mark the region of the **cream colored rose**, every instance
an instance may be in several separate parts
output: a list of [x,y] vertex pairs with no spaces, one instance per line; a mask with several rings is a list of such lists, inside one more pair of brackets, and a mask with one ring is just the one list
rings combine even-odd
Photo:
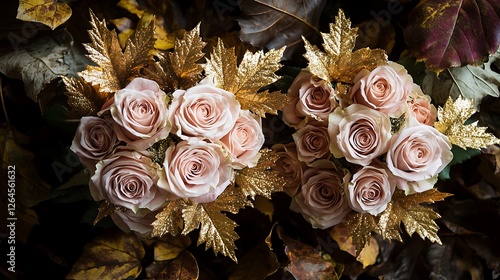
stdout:
[[134,212],[137,212],[139,208],[146,208],[152,211],[156,210],[164,204],[167,197],[167,193],[158,187],[157,183],[159,178],[158,171],[158,165],[152,162],[150,158],[136,151],[120,150],[108,158],[101,161],[97,164],[95,174],[92,176],[89,184],[92,197],[97,201],[105,199],[112,204],[130,209]]
[[165,93],[161,91],[157,83],[153,81],[141,78],[135,78],[123,89],[116,92],[109,107],[114,123],[115,130],[119,139],[125,142],[131,147],[137,150],[143,150],[149,147],[156,142],[167,137],[170,131],[171,126],[168,121],[167,104],[167,97]]
[[233,165],[237,170],[245,167],[254,167],[257,163],[260,157],[260,150],[265,141],[264,135],[262,129],[261,118],[247,110],[242,110],[233,128],[225,136],[221,138],[221,141],[230,153],[232,159]]
[[152,223],[156,220],[155,215],[158,214],[158,211],[150,211],[146,209],[139,209],[136,214],[132,211],[128,209],[124,211],[119,211],[115,213],[110,214],[110,216],[113,221],[122,231],[127,232],[131,231],[141,237],[148,238],[153,228]]
[[414,182],[431,179],[444,169],[452,159],[453,155],[451,151],[452,146],[448,138],[433,127],[421,124],[412,117],[406,126],[401,129],[391,140],[389,146],[390,147],[387,153],[386,160],[388,167],[394,175],[400,178],[398,181],[398,187],[405,189],[406,181]]
[[292,136],[296,145],[298,159],[306,163],[309,163],[317,159],[324,158],[328,157],[330,153],[329,146],[330,148],[330,138],[328,132],[328,128],[321,122],[314,121],[310,122],[305,126],[296,131]]
[[70,148],[79,158],[81,163],[85,165],[92,173],[95,171],[95,164],[100,160],[111,154],[119,142],[115,133],[110,123],[107,118],[89,116],[87,117],[82,117],[81,119]]
[[339,105],[335,99],[334,91],[329,83],[314,76],[310,73],[306,71],[302,71],[297,76],[288,90],[288,95],[291,99],[290,103],[284,106],[282,110],[284,123],[297,129],[305,125],[309,118],[312,118],[321,121],[326,121],[329,114]]
[[347,161],[364,166],[370,164],[371,161],[386,152],[388,148],[388,143],[392,136],[391,131],[391,123],[389,117],[385,114],[370,108],[357,104],[353,104],[342,110],[338,108],[330,115],[329,120],[328,130],[330,137],[330,150],[336,158],[345,157]]
[[369,213],[373,215],[377,215],[385,210],[393,195],[396,185],[396,179],[388,169],[382,163],[375,159],[370,165],[365,166],[354,174],[346,189],[349,206],[354,210],[361,213]]
[[352,211],[349,207],[347,200],[344,193],[344,187],[347,183],[349,179],[349,174],[337,170],[329,160],[319,160],[315,162],[315,166],[305,170],[302,176],[302,183],[301,190],[297,195],[292,198],[291,209],[296,212],[301,213],[306,220],[315,228],[326,229],[342,222],[347,214]]
[[284,192],[293,197],[297,192],[300,185],[302,170],[305,165],[302,161],[301,163],[298,159],[296,147],[294,142],[285,145],[283,144],[275,144],[270,148],[276,152],[279,158],[275,163],[275,170],[279,171],[282,176],[290,182],[290,188],[284,188]]
[[218,140],[227,134],[234,126],[240,114],[240,105],[233,94],[208,84],[206,85],[198,85],[186,90],[176,90],[173,94],[173,99],[169,109],[170,111],[170,119],[173,125],[172,132],[184,139],[191,137],[196,137],[205,138],[213,141]]
[[414,88],[408,97],[407,103],[407,107],[408,115],[417,119],[420,123],[432,126],[436,119],[437,115],[437,111],[434,105],[432,105],[430,96],[424,94],[418,85],[414,84]]
[[205,203],[213,201],[221,194],[230,183],[233,177],[233,170],[230,159],[225,155],[221,146],[213,143],[208,143],[197,138],[191,138],[188,140],[182,141],[175,145],[170,146],[165,153],[164,168],[164,173],[158,184],[162,188],[179,198],[188,198],[193,201],[199,203]]
[[411,77],[403,66],[390,61],[389,65],[380,66],[370,71],[364,69],[358,73],[354,80],[354,84],[350,93],[353,103],[360,104],[387,114],[393,117],[399,117],[405,110],[407,97],[411,91],[413,86],[413,81]]

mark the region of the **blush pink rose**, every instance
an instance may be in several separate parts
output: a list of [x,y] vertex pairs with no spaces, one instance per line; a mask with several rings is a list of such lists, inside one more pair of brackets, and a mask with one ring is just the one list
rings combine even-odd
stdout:
[[315,166],[305,170],[302,176],[302,183],[301,190],[297,195],[292,198],[291,209],[296,212],[301,213],[304,218],[315,228],[326,229],[342,222],[348,213],[352,211],[349,207],[347,200],[344,193],[344,187],[347,183],[349,179],[349,173],[338,171],[333,165],[333,163],[327,160],[319,160],[315,162]]
[[394,175],[400,178],[398,181],[398,187],[405,189],[407,181],[414,182],[431,179],[444,169],[452,159],[453,155],[451,151],[452,146],[448,138],[433,127],[421,124],[412,117],[406,125],[391,139],[389,146],[390,147],[387,153],[386,160],[388,167]]
[[408,115],[417,119],[420,123],[432,126],[436,119],[437,115],[437,111],[434,105],[432,105],[430,96],[424,94],[418,85],[414,84],[413,90],[408,97],[407,103],[407,107]]
[[167,95],[161,90],[156,82],[142,78],[135,78],[123,89],[116,92],[109,108],[115,124],[115,130],[119,139],[127,143],[127,145],[137,150],[143,150],[149,147],[156,142],[167,137],[170,131],[171,126],[168,120],[167,105]]
[[354,84],[350,93],[353,103],[357,104],[361,104],[373,109],[380,111],[394,117],[398,117],[405,111],[407,97],[411,91],[413,86],[413,80],[404,67],[391,61],[388,65],[380,66],[370,71],[364,69],[358,73],[354,80]]
[[375,159],[370,165],[365,166],[354,174],[346,189],[349,206],[355,211],[362,213],[368,213],[372,215],[377,215],[385,210],[393,195],[396,185],[396,179],[392,174],[382,163]]
[[261,118],[247,110],[242,110],[233,128],[220,140],[228,150],[232,158],[233,166],[238,169],[246,167],[254,167],[257,163],[260,157],[260,150],[265,141],[264,135],[262,129]]
[[330,137],[330,150],[336,158],[345,157],[347,161],[364,166],[370,164],[371,161],[386,152],[388,148],[388,143],[392,136],[390,118],[385,114],[370,108],[357,104],[353,104],[342,110],[338,108],[330,115],[329,120],[328,130]]
[[168,193],[159,188],[157,184],[159,178],[158,171],[159,166],[151,161],[151,159],[136,151],[120,150],[111,156],[97,163],[95,174],[91,178],[89,186],[92,197],[96,200],[106,200],[112,204],[130,209],[134,212],[137,212],[139,208],[145,208],[153,211],[159,208],[165,203]]
[[328,128],[320,122],[314,121],[309,123],[303,127],[297,130],[292,136],[296,145],[297,149],[298,159],[306,163],[309,163],[317,159],[325,158],[329,156],[330,152],[329,148],[330,144],[329,136],[328,132]]
[[235,96],[231,93],[211,85],[198,85],[186,90],[176,90],[173,94],[173,99],[170,108],[170,119],[173,125],[172,133],[176,134],[183,139],[190,137],[196,137],[205,138],[211,140],[218,140],[227,134],[234,126],[240,114],[240,105]]
[[159,213],[158,211],[151,211],[144,209],[139,209],[136,214],[132,211],[128,209],[124,211],[119,211],[115,213],[110,214],[110,216],[113,221],[122,231],[127,232],[131,231],[140,237],[145,238],[149,237],[153,229],[152,223],[156,220],[155,215]]
[[338,103],[335,98],[334,91],[329,83],[314,76],[310,73],[306,71],[302,71],[297,76],[288,90],[288,95],[291,99],[290,103],[284,106],[282,110],[284,123],[297,129],[305,125],[309,118],[312,118],[320,121],[327,120],[328,116],[338,105]]
[[233,177],[233,170],[229,157],[225,156],[223,149],[220,145],[212,143],[208,143],[197,138],[190,138],[168,148],[165,154],[164,167],[164,175],[159,182],[159,186],[179,198],[188,198],[193,201],[199,203],[206,203],[214,201],[226,188],[230,184]]
[[296,147],[294,142],[285,145],[283,144],[276,144],[271,147],[272,150],[276,152],[279,157],[275,164],[274,169],[280,172],[281,175],[289,182],[291,187],[284,188],[284,192],[291,196],[297,195],[296,194],[300,185],[302,172],[303,168],[305,165],[300,161],[298,159]]
[[111,124],[107,118],[89,116],[87,117],[82,117],[81,119],[70,148],[79,158],[81,163],[85,165],[92,173],[95,171],[95,164],[100,160],[111,154],[119,142]]

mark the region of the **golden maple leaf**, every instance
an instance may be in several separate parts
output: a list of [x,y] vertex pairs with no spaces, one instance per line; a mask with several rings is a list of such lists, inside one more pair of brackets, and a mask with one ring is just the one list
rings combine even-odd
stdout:
[[248,109],[264,118],[266,113],[274,114],[289,102],[287,95],[276,92],[257,92],[263,87],[275,82],[280,77],[274,73],[282,67],[280,63],[285,47],[277,50],[271,50],[265,53],[262,50],[255,53],[246,51],[240,64],[238,65],[234,47],[226,48],[220,38],[211,53],[206,65],[205,70],[208,76],[213,78],[214,84],[218,87],[228,91],[234,93],[244,110]]
[[199,239],[198,237],[197,245],[205,243],[205,249],[213,248],[214,253],[218,254],[219,252],[237,262],[235,251],[236,247],[235,242],[240,236],[233,230],[238,224],[232,220],[220,211],[226,212],[237,213],[241,208],[252,205],[239,189],[233,186],[229,186],[214,202],[199,204],[192,204],[185,207],[182,212],[182,216],[184,220],[184,228],[181,234],[185,235],[194,230],[200,227]]
[[440,237],[436,234],[440,227],[433,221],[441,216],[432,209],[419,204],[424,203],[432,203],[442,200],[452,194],[439,192],[435,188],[424,192],[406,195],[400,190],[396,190],[392,198],[392,200],[381,214],[378,224],[381,236],[385,239],[395,239],[401,241],[401,231],[400,224],[403,223],[407,232],[410,236],[416,232],[423,239],[428,238],[431,242],[435,242],[441,244]]
[[72,107],[72,112],[80,116],[96,115],[103,105],[108,98],[109,94],[101,92],[97,90],[90,84],[81,78],[67,77],[62,77],[63,81],[65,85],[65,95],[68,96],[68,104]]
[[349,236],[352,237],[352,244],[355,248],[355,254],[357,257],[360,253],[370,241],[372,232],[378,233],[379,229],[376,221],[375,220],[374,216],[366,213],[359,213],[355,212],[357,213],[352,213],[347,216],[345,221],[343,222],[347,227],[349,231]]
[[53,30],[59,26],[64,23],[71,17],[72,13],[71,7],[66,3],[54,0],[20,0],[17,12],[16,18],[25,21],[35,22],[39,22],[48,26]]
[[387,64],[387,56],[384,50],[364,48],[353,51],[355,44],[357,33],[357,28],[351,28],[351,22],[345,16],[343,11],[339,9],[335,24],[330,23],[330,33],[321,33],[324,42],[323,45],[325,52],[321,51],[318,47],[311,44],[304,38],[306,52],[304,55],[309,62],[308,67],[311,73],[329,82],[335,82],[352,83],[355,76],[364,68],[371,70],[378,66]]
[[160,237],[168,233],[172,235],[176,235],[180,233],[182,229],[183,225],[182,212],[187,205],[182,199],[177,199],[169,202],[168,203],[161,212],[156,215],[156,220],[152,223],[153,229],[151,233],[151,237]]
[[178,89],[187,89],[193,86],[200,80],[203,68],[198,62],[204,57],[203,49],[206,44],[202,39],[199,33],[200,25],[200,23],[190,31],[185,33],[182,39],[176,38],[173,52],[165,52],[157,54],[158,61],[152,65],[152,69],[146,67],[145,76],[156,81],[162,89],[168,92]]
[[124,53],[120,45],[116,32],[108,30],[105,21],[100,22],[93,12],[91,12],[91,29],[89,33],[92,43],[84,44],[85,48],[89,53],[89,58],[99,66],[88,66],[87,69],[78,74],[93,85],[99,85],[101,91],[108,92],[115,92],[126,86],[131,78],[138,74],[140,68],[144,66],[152,60],[151,52],[154,50],[154,28],[152,23],[144,27],[138,28],[132,37],[127,40]]
[[460,97],[454,102],[450,96],[444,106],[438,109],[438,117],[439,121],[434,124],[435,128],[442,133],[447,136],[451,143],[464,149],[471,148],[478,149],[485,148],[490,145],[496,144],[500,144],[500,139],[496,138],[493,134],[486,132],[487,127],[477,127],[477,121],[471,124],[465,125],[466,120],[470,118],[475,111],[472,99],[464,99]]
[[275,152],[269,149],[260,150],[261,156],[256,166],[251,168],[245,168],[240,171],[238,171],[235,177],[235,182],[246,196],[250,196],[253,200],[257,194],[267,198],[271,198],[271,193],[282,191],[289,183],[281,174],[278,170],[273,169],[275,162],[279,159],[279,155]]
[[95,225],[101,220],[111,214],[117,213],[117,212],[121,211],[125,211],[127,208],[114,205],[105,200],[99,205],[98,209],[98,213],[93,223]]

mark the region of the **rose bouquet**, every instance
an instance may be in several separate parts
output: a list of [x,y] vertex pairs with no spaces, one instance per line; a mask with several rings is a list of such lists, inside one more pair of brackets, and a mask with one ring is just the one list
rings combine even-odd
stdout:
[[[118,227],[126,231],[132,231],[142,237],[160,237],[168,233],[172,235],[186,234],[202,226],[198,243],[206,242],[207,246],[236,260],[234,240],[239,237],[234,231],[235,223],[220,211],[235,213],[241,208],[251,205],[256,195],[269,196],[287,184],[271,166],[276,158],[271,151],[263,149],[264,140],[261,119],[267,113],[275,114],[287,97],[279,92],[257,91],[278,78],[274,73],[280,66],[279,62],[284,49],[253,53],[247,52],[238,66],[234,49],[227,49],[220,39],[208,58],[202,51],[205,46],[197,28],[185,33],[183,39],[177,39],[173,52],[157,53],[153,61],[152,24],[137,30],[135,36],[129,40],[124,51],[113,49],[117,36],[92,14],[91,44],[85,46],[98,67],[89,67],[80,74],[81,78],[65,78],[69,100],[75,111],[83,114],[71,147],[88,171],[90,192],[94,200],[102,202],[95,223],[109,215]],[[264,179],[268,184],[257,183]]]
[[[335,241],[345,245],[347,237],[355,248],[351,253],[358,257],[363,248],[369,245],[372,232],[379,234],[385,239],[402,240],[400,224],[404,224],[406,231],[411,235],[416,232],[424,239],[439,243],[438,227],[434,220],[440,217],[437,213],[419,203],[432,203],[443,199],[451,194],[439,192],[435,187],[439,175],[453,160],[452,145],[476,148],[486,147],[498,140],[480,128],[463,125],[470,114],[472,103],[459,98],[454,104],[450,98],[443,108],[436,109],[429,95],[425,94],[408,73],[404,66],[388,60],[383,50],[363,48],[353,51],[356,31],[340,10],[336,23],[330,25],[330,33],[323,33],[323,51],[305,40],[308,67],[300,71],[287,90],[291,101],[283,107],[283,122],[294,129],[293,142],[276,144],[272,147],[280,156],[276,167],[289,181],[290,187],[285,190],[291,197],[290,209],[301,214],[313,228],[329,229],[332,236],[337,237],[347,227],[348,233]],[[486,142],[468,142],[464,144],[464,139],[472,135],[464,130],[475,129],[472,138],[485,138]]]

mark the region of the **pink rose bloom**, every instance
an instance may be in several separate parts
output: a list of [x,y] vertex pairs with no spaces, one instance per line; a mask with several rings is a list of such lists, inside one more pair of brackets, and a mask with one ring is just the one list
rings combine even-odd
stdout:
[[349,206],[354,210],[361,213],[369,213],[372,215],[377,215],[385,210],[393,195],[396,185],[396,179],[386,167],[382,163],[375,159],[371,164],[362,168],[354,174],[346,189]]
[[437,115],[437,111],[434,105],[431,104],[431,98],[429,95],[425,95],[422,91],[418,85],[414,84],[413,90],[408,97],[407,103],[407,107],[408,115],[417,119],[420,123],[432,126],[436,119]]
[[146,238],[149,237],[153,229],[152,223],[156,220],[155,215],[159,212],[157,211],[153,212],[145,209],[139,209],[137,213],[127,209],[128,210],[123,211],[119,211],[115,213],[110,214],[110,216],[113,221],[122,231],[127,232],[132,231],[140,237]]
[[352,211],[349,207],[347,200],[344,195],[344,187],[347,183],[350,177],[348,173],[340,172],[334,167],[333,163],[327,160],[320,160],[315,162],[315,166],[305,170],[302,176],[302,185],[301,190],[296,196],[292,198],[291,209],[296,212],[301,213],[306,220],[315,228],[326,229],[342,222],[348,213]]
[[354,85],[351,89],[350,95],[355,104],[361,104],[373,109],[380,111],[394,117],[398,117],[405,111],[407,97],[412,89],[413,85],[413,81],[411,77],[403,66],[390,61],[389,65],[377,67],[371,71],[364,69],[358,73],[354,80]]
[[105,118],[89,116],[87,117],[82,117],[80,123],[76,132],[70,148],[79,158],[81,163],[85,165],[92,173],[95,171],[95,164],[100,160],[111,154],[119,142],[110,122]]
[[208,143],[197,138],[191,138],[187,141],[182,141],[174,146],[170,146],[166,151],[164,163],[164,173],[159,182],[159,186],[179,198],[188,198],[197,203],[206,203],[214,201],[226,188],[230,184],[233,177],[233,170],[230,159],[224,155],[224,151],[220,145],[212,143]]
[[330,155],[329,145],[330,147],[330,138],[328,132],[328,128],[320,122],[314,121],[310,122],[305,126],[296,131],[292,136],[296,145],[298,154],[298,159],[306,163],[309,163],[317,159],[325,158]]
[[114,154],[110,157],[99,162],[96,167],[96,172],[91,178],[89,186],[92,197],[97,201],[105,199],[112,204],[130,209],[135,213],[141,208],[146,208],[153,211],[161,207],[165,203],[168,193],[157,187],[157,183],[159,178],[158,171],[158,165],[152,162],[151,159],[138,152],[134,151],[123,150]]
[[302,171],[304,164],[298,160],[297,152],[296,147],[294,142],[285,145],[283,144],[275,144],[270,148],[275,151],[279,157],[279,158],[275,163],[274,169],[280,172],[281,175],[285,177],[292,187],[288,188],[284,188],[284,192],[291,196],[297,195],[296,194],[300,185],[301,179]]
[[257,163],[260,157],[260,150],[265,141],[264,135],[262,129],[261,118],[247,110],[242,110],[233,128],[225,136],[221,138],[221,141],[230,153],[234,167],[240,169],[246,167],[254,167]]
[[167,137],[170,131],[171,126],[168,121],[167,104],[167,95],[161,90],[156,82],[141,78],[136,78],[123,89],[116,92],[110,107],[111,114],[115,123],[114,125],[118,139],[126,142],[131,147],[137,150],[143,150],[149,147],[156,142]]
[[176,134],[183,139],[190,137],[199,137],[211,140],[218,140],[227,134],[234,126],[240,114],[240,105],[234,94],[208,84],[206,85],[198,85],[186,90],[176,90],[173,94],[173,98],[170,109],[170,119],[173,125],[172,133]]
[[388,150],[386,160],[388,167],[394,175],[400,178],[398,181],[398,187],[402,189],[408,188],[407,181],[414,182],[431,179],[444,169],[452,159],[453,155],[451,151],[452,146],[448,138],[433,127],[421,124],[412,117],[406,126],[404,127],[391,139]]
[[310,73],[306,71],[301,71],[294,80],[288,91],[288,95],[292,100],[289,104],[285,105],[282,110],[284,123],[297,129],[305,125],[309,117],[320,121],[327,120],[328,116],[338,105],[338,104],[334,97],[334,91],[329,83],[314,76]]
[[347,161],[364,166],[369,164],[375,158],[385,153],[388,148],[388,143],[392,136],[390,118],[385,114],[370,108],[357,104],[353,104],[342,110],[338,108],[330,115],[328,129],[330,137],[330,150],[336,158],[345,157]]

